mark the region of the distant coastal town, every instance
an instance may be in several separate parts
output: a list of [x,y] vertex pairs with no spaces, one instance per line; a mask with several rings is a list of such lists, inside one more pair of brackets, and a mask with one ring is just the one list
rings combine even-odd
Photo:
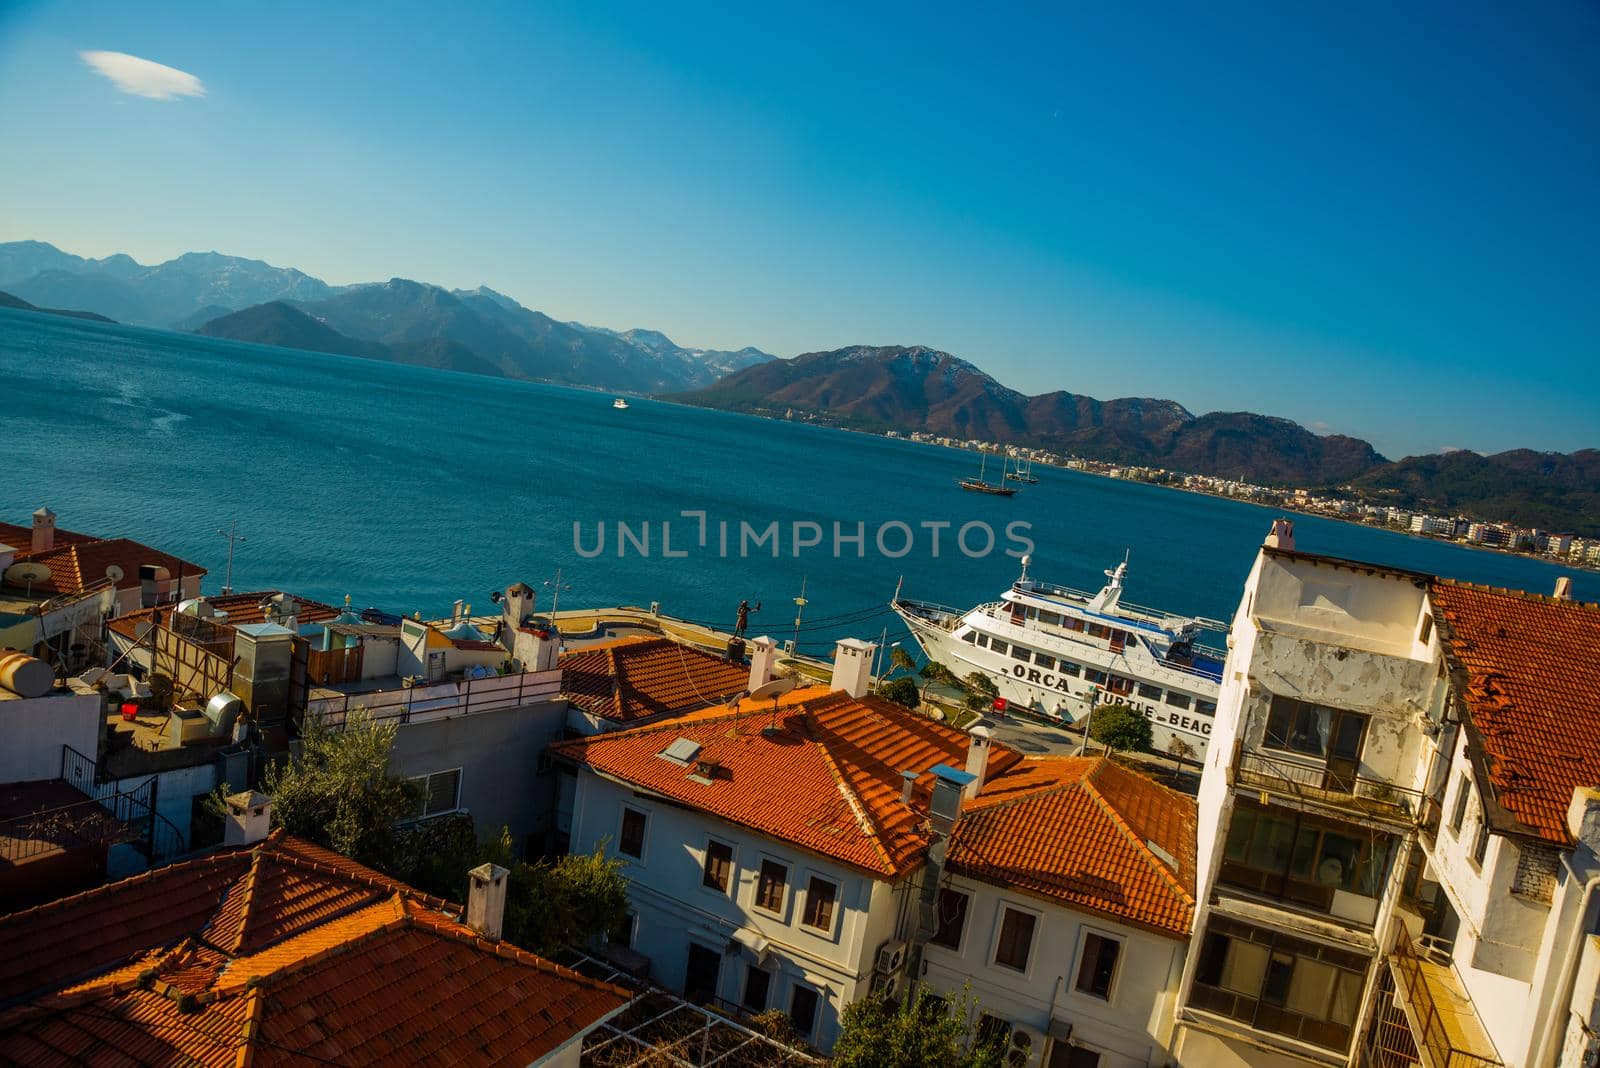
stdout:
[[1290,511],[1368,525],[1463,545],[1549,560],[1600,571],[1600,538],[1586,538],[1573,534],[1487,521],[1464,515],[1438,515],[1300,488],[1273,487],[1220,477],[1136,465],[1118,464],[1027,447],[970,439],[965,440],[919,432],[904,433],[890,429],[885,437],[1001,455],[1025,463],[1060,467],[1100,476],[1147,483],[1213,496],[1230,498]]

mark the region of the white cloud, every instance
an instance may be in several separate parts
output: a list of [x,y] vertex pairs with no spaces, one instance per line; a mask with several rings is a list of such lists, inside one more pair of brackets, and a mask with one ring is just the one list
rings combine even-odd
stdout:
[[109,80],[122,92],[155,100],[172,100],[182,96],[203,97],[206,91],[201,81],[192,74],[148,60],[120,52],[100,51],[82,51],[80,56],[86,64]]

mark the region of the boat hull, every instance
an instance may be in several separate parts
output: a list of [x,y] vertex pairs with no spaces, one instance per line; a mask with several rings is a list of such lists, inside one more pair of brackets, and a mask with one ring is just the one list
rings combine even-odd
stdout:
[[[1212,718],[1142,698],[1138,694],[1116,695],[1084,678],[1047,672],[1017,662],[957,638],[952,625],[961,618],[954,613],[909,601],[898,601],[891,605],[909,629],[926,656],[945,665],[959,678],[976,671],[988,677],[1013,710],[1021,709],[1063,725],[1085,722],[1096,705],[1120,703],[1139,709],[1151,723],[1153,752],[1174,753],[1174,740],[1188,748],[1186,758],[1203,759],[1212,729]],[[1195,692],[1193,696],[1214,700],[1216,694]]]

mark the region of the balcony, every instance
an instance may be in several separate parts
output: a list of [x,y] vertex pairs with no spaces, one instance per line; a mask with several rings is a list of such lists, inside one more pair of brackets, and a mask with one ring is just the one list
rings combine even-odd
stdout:
[[401,725],[516,708],[555,700],[561,692],[561,671],[553,670],[426,681],[405,681],[395,677],[362,680],[312,689],[306,715],[320,717],[327,728],[337,731],[346,728],[353,710],[363,710],[378,723],[394,722]]
[[1241,743],[1236,741],[1231,786],[1266,791],[1305,805],[1346,818],[1362,816],[1409,827],[1422,823],[1428,812],[1428,798],[1423,792],[1397,786],[1387,781],[1364,776],[1354,771],[1337,770],[1329,765],[1274,756],[1257,750],[1245,752]]
[[1415,944],[1402,925],[1382,979],[1377,1009],[1366,1042],[1367,1061],[1377,1068],[1498,1068],[1502,1063],[1448,955],[1428,946]]

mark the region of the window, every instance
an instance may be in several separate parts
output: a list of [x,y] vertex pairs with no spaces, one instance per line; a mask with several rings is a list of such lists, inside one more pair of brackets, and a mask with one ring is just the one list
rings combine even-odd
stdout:
[[1203,942],[1191,1000],[1196,1007],[1232,1018],[1259,1029],[1342,1051],[1348,1047],[1356,1015],[1362,1002],[1369,957],[1214,916]]
[[1215,716],[1217,705],[1215,701],[1200,699],[1196,703],[1196,710],[1199,714],[1209,716]]
[[773,913],[782,913],[787,875],[787,866],[771,860],[762,860],[757,883],[755,903],[757,907]]
[[964,641],[970,644],[976,644],[978,635],[973,630],[967,630],[961,636]]
[[742,1007],[752,1012],[761,1012],[767,1008],[772,974],[753,965],[747,965],[745,985],[741,1003]]
[[621,829],[618,845],[619,852],[637,859],[642,858],[646,828],[647,816],[642,812],[625,806],[623,810]]
[[1118,940],[1096,933],[1086,933],[1082,955],[1075,983],[1077,991],[1103,999],[1109,999],[1111,988],[1120,954],[1121,944]]
[[1029,662],[1031,658],[1029,650],[1019,646],[1012,646],[1011,653],[1012,658],[1025,663]]
[[1152,700],[1159,700],[1162,695],[1162,690],[1160,687],[1144,683],[1140,683],[1138,687],[1138,693],[1140,697]]
[[1053,656],[1039,652],[1034,652],[1034,663],[1047,672],[1055,669],[1056,662]]
[[1080,665],[1074,662],[1062,660],[1059,665],[1059,669],[1062,674],[1074,677],[1079,677],[1081,670]]
[[1189,709],[1191,702],[1191,698],[1187,695],[1173,691],[1167,691],[1164,699],[1167,704],[1180,709]]
[[791,992],[789,1015],[796,1032],[802,1037],[810,1039],[815,1029],[817,1012],[820,1000],[817,990],[796,983]]
[[1027,969],[1037,916],[1009,907],[1003,907],[1000,931],[995,950],[994,963],[1022,971]]
[[979,633],[976,637],[976,644],[981,647],[988,647],[989,643],[989,637],[985,634]]
[[990,643],[990,648],[995,652],[999,654],[1005,654],[1008,650],[1008,644],[1004,641],[997,639],[992,639]]
[[1419,630],[1418,641],[1424,644],[1428,643],[1431,637],[1433,628],[1433,621],[1431,615],[1424,615]]
[[1464,821],[1471,793],[1471,781],[1469,775],[1464,772],[1458,778],[1457,790],[1449,823],[1450,830],[1458,837]]
[[1038,614],[1038,620],[1041,624],[1053,626],[1059,626],[1061,623],[1061,616],[1054,612],[1041,610]]
[[1097,638],[1104,638],[1108,636],[1109,632],[1109,628],[1101,624],[1095,623],[1091,623],[1087,625],[1087,631],[1090,637]]
[[1223,884],[1272,898],[1325,910],[1331,906],[1335,890],[1372,898],[1380,897],[1395,851],[1394,837],[1295,810],[1263,806],[1250,798],[1239,797],[1228,831],[1220,879]]
[[703,886],[726,894],[729,885],[733,859],[733,846],[712,839],[708,843],[705,853],[703,876]]
[[1481,812],[1475,827],[1471,851],[1471,858],[1475,866],[1481,867],[1485,857],[1489,836],[1486,812]]
[[688,944],[684,991],[684,998],[692,1003],[701,1004],[711,1002],[717,995],[722,955],[716,951],[698,943],[692,942]]
[[1099,1068],[1101,1054],[1085,1047],[1058,1041],[1053,1044],[1047,1068]]
[[421,819],[455,811],[459,808],[461,769],[457,768],[408,779],[420,788],[421,795],[411,818]]
[[1083,632],[1084,626],[1082,621],[1076,618],[1070,617],[1066,617],[1063,624],[1066,630]]
[[950,888],[940,889],[937,905],[937,929],[931,939],[931,943],[955,950],[960,949],[970,899],[969,895]]
[[803,917],[803,923],[807,926],[825,932],[832,932],[838,886],[830,881],[814,875],[809,881]]
[[1109,679],[1108,688],[1111,692],[1123,695],[1131,694],[1134,689],[1134,681],[1124,677],[1112,675]]
[[985,1012],[980,1014],[976,1031],[974,1044],[977,1049],[988,1050],[999,1056],[1003,1056],[1010,1043],[1012,1027],[1008,1021]]

